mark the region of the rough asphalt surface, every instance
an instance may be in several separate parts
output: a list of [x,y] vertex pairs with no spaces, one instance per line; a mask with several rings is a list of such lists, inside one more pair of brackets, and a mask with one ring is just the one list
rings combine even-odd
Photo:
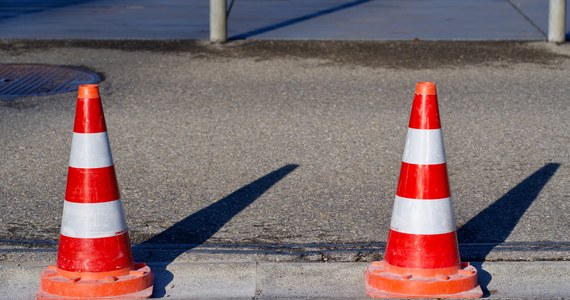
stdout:
[[[419,81],[437,82],[451,186],[461,247],[468,250],[470,259],[523,260],[570,260],[570,170],[570,116],[569,104],[570,46],[509,42],[236,42],[221,46],[185,41],[150,42],[94,41],[57,42],[5,41],[0,42],[0,63],[30,63],[83,66],[101,73],[105,78],[100,86],[118,179],[133,244],[159,249],[165,244],[211,244],[333,247],[354,244],[381,248],[386,239],[415,83]],[[47,244],[52,250],[57,243],[66,181],[76,94],[68,93],[0,102],[0,207],[0,243],[6,245]],[[498,249],[515,249],[504,257]]]

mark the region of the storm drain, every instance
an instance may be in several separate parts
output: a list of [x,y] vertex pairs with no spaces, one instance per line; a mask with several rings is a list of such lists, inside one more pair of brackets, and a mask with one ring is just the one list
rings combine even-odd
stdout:
[[67,92],[76,91],[80,84],[98,83],[102,80],[99,75],[84,68],[77,67],[29,64],[0,64],[0,100],[6,101],[13,100],[20,97],[48,95]]

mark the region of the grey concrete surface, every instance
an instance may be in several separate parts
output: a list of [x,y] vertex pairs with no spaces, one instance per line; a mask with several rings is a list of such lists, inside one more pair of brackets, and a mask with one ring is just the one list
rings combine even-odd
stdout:
[[[234,39],[323,40],[409,40],[413,39],[432,40],[545,40],[548,30],[548,0],[501,0],[459,1],[451,0],[409,1],[387,0],[235,0],[228,18],[229,37]],[[21,38],[28,39],[194,39],[207,40],[209,35],[209,10],[208,1],[191,1],[173,0],[163,1],[139,0],[65,0],[49,1],[27,0],[8,0],[2,2],[0,14],[0,38],[7,39]]]
[[[154,297],[164,297],[170,299],[305,299],[367,299],[364,291],[363,272],[369,263],[303,263],[237,262],[217,261],[217,262],[173,263],[163,269],[160,264],[149,264],[156,277]],[[478,279],[486,298],[497,299],[564,299],[570,297],[570,290],[567,285],[570,271],[570,262],[486,262],[473,264],[478,270]],[[39,284],[39,273],[46,267],[35,263],[1,263],[0,268],[0,297],[6,299],[32,299]],[[165,293],[156,294],[163,289]]]
[[[567,249],[556,246],[570,242],[568,219],[569,182],[568,47],[520,43],[404,43],[272,42],[236,43],[221,47],[192,42],[152,43],[51,43],[2,42],[0,55],[1,63],[42,63],[86,66],[105,75],[101,89],[117,173],[134,248],[171,244],[180,245],[162,259],[168,262],[194,248],[193,244],[262,244],[305,248],[315,244],[330,245],[381,243],[372,252],[378,252],[386,238],[415,82],[429,80],[437,82],[451,185],[457,219],[459,240],[471,259],[515,260],[570,259]],[[42,97],[30,97],[0,104],[0,126],[2,165],[0,169],[0,238],[3,244],[13,245],[28,240],[55,248],[59,231],[76,94],[69,93]]]

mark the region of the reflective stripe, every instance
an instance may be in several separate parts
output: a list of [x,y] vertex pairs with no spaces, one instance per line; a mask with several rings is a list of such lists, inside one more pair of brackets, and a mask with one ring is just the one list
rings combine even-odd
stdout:
[[126,223],[122,206],[121,200],[98,203],[77,203],[66,201],[64,203],[61,232],[61,234],[68,237],[81,238],[99,238],[116,236],[125,233],[128,229]]
[[415,234],[441,234],[456,231],[455,218],[453,210],[451,197],[447,198],[431,200],[421,200],[405,198],[396,196],[391,221],[391,229],[402,233]]
[[73,135],[69,165],[70,167],[81,168],[96,168],[107,167],[113,165],[111,151],[108,139],[107,132],[95,133],[78,133],[74,132]]
[[406,143],[403,157],[403,161],[412,164],[438,164],[445,163],[445,153],[444,149],[441,129],[433,129],[429,130],[408,128]]

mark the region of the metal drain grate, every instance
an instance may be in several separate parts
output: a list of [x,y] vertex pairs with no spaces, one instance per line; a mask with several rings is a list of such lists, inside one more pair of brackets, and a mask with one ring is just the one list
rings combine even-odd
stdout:
[[100,75],[83,68],[66,66],[60,66],[29,64],[0,64],[0,100],[9,101],[20,97],[31,96],[37,96],[76,91],[79,84],[97,83],[101,81]]

